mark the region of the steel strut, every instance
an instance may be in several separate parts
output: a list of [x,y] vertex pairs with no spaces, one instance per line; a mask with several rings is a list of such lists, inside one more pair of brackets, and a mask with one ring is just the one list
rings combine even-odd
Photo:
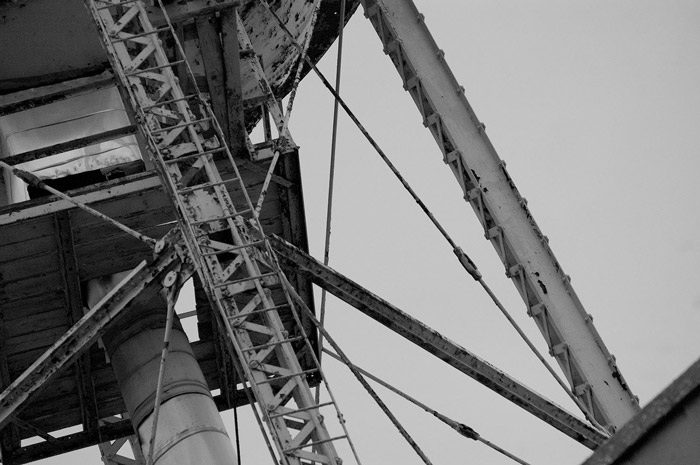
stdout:
[[[321,373],[318,366],[302,367],[292,344],[307,338],[299,327],[291,332],[283,323],[281,314],[293,313],[293,305],[281,288],[282,273],[264,236],[254,238],[250,228],[262,231],[260,222],[222,131],[209,106],[198,91],[188,95],[184,93],[175,74],[176,63],[187,63],[183,50],[170,24],[157,30],[151,24],[142,1],[85,0],[107,52],[118,81],[129,101],[148,146],[148,152],[175,207],[188,252],[221,324],[270,432],[281,462],[285,464],[320,463],[336,465],[340,462],[334,442],[347,437],[331,437],[319,409],[328,405],[336,407],[333,402],[316,403],[307,380],[308,373]],[[167,39],[167,44],[175,44],[174,49],[166,51],[161,43]]]

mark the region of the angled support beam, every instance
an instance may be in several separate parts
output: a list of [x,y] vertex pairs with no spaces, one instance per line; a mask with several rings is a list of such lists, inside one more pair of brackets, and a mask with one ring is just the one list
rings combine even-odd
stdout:
[[638,403],[601,338],[557,260],[508,172],[485,133],[485,125],[481,123],[464,95],[464,88],[460,86],[445,60],[444,53],[436,44],[425,23],[424,18],[411,0],[361,0],[367,18],[371,21],[387,54],[395,66],[423,118],[424,125],[429,128],[464,193],[464,197],[471,205],[484,228],[486,238],[492,243],[527,307],[528,314],[534,319],[571,386],[572,390],[592,417],[613,432],[640,411]]
[[46,441],[18,448],[12,452],[11,456],[3,457],[3,463],[22,464],[44,459],[98,444],[101,442],[112,441],[132,435],[134,430],[131,421],[126,419],[115,423],[110,423],[99,426],[97,430],[79,432],[60,437],[54,443]]
[[[166,274],[182,264],[180,246],[169,244],[179,237],[179,231],[175,230],[167,235],[162,244],[170,245],[160,252],[150,264],[145,261],[140,264],[125,277],[123,281],[111,291],[96,305],[0,394],[0,429],[6,425],[19,410],[30,396],[41,389],[50,379],[64,368],[75,361],[104,331],[107,325],[116,318],[125,307],[142,292],[153,285],[160,286]],[[192,272],[189,266],[181,272]]]
[[[18,426],[14,423],[10,423],[5,427],[0,429],[0,455],[2,458],[2,463],[6,465],[12,465],[17,463],[10,459],[10,454],[17,449],[21,447],[21,441]],[[0,388],[4,389],[10,385],[12,381],[9,370],[6,346],[6,340],[4,318],[2,308],[0,308]]]
[[426,325],[403,312],[346,277],[319,262],[307,254],[276,236],[271,236],[270,241],[278,256],[293,263],[315,283],[383,325],[417,345],[532,414],[589,448],[594,450],[608,438],[599,432],[553,403],[493,366],[440,334]]

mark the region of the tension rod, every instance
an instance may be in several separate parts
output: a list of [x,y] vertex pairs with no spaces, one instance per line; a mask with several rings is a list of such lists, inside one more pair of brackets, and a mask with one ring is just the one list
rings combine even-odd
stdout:
[[32,173],[12,166],[4,162],[0,161],[0,167],[10,170],[14,175],[23,181],[28,185],[43,189],[75,205],[79,208],[108,222],[128,234],[143,242],[153,249],[155,248],[157,241],[154,239],[144,235],[113,219],[60,191],[48,185],[38,177]]

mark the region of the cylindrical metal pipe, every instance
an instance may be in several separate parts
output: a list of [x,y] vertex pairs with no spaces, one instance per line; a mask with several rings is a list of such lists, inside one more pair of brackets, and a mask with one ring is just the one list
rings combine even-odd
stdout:
[[[190,463],[201,465],[228,463],[237,463],[232,445],[186,336],[177,319],[170,337],[169,353],[164,374],[163,390],[152,462],[159,465]],[[164,334],[167,308],[164,301],[158,293],[135,303],[113,323],[103,337],[105,348],[110,359],[127,408],[135,428],[144,457],[148,454],[150,441],[157,381]],[[87,291],[88,305],[92,306],[108,292],[122,277],[118,274],[89,281]]]

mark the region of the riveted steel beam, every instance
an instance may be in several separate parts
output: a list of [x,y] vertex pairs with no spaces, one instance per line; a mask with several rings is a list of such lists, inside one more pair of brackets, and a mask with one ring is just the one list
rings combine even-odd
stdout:
[[591,449],[595,449],[607,439],[604,435],[500,370],[389,303],[359,285],[336,271],[324,265],[302,251],[276,236],[270,236],[270,242],[278,256],[296,265],[298,271],[307,275],[313,282],[368,316],[469,376],[505,398]]
[[613,431],[621,426],[639,411],[638,402],[619,371],[614,358],[606,347],[549,246],[546,236],[542,233],[505,167],[485,133],[485,126],[477,117],[445,60],[444,53],[436,44],[425,23],[424,18],[411,0],[361,0],[366,16],[372,23],[388,55],[402,78],[405,90],[411,95],[423,118],[424,125],[429,128],[443,154],[444,161],[451,169],[483,226],[487,238],[493,245],[526,304],[528,313],[532,316],[546,340],[551,352],[561,367],[580,403],[597,422]]

